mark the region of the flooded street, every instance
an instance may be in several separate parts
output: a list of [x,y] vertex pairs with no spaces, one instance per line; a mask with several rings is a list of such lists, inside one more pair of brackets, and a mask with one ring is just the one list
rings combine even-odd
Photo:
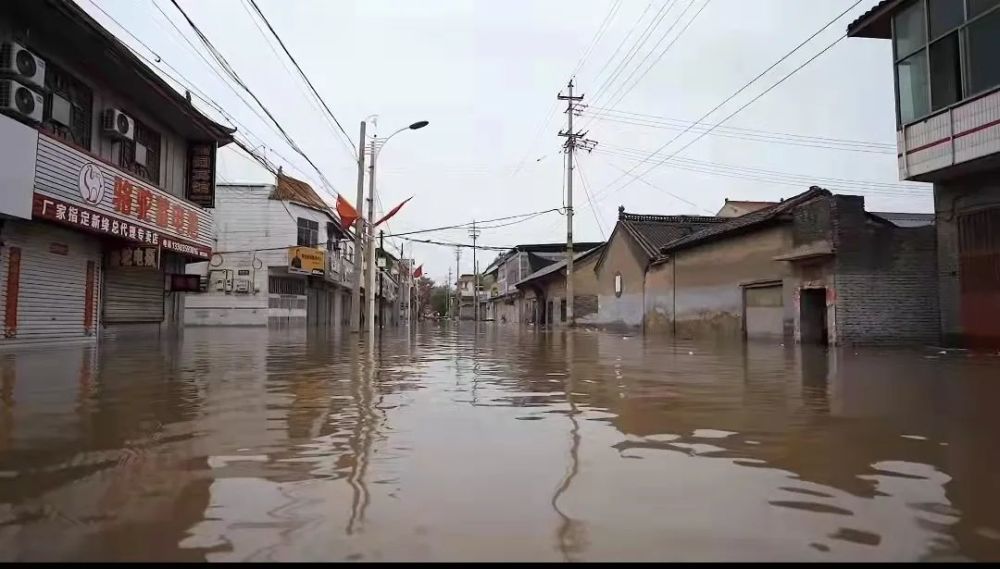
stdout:
[[251,329],[187,329],[182,341],[23,350],[0,354],[0,560],[884,560],[1000,559],[1000,413],[1000,358],[934,350],[810,350],[768,345],[673,345],[661,338],[581,331],[571,334],[489,326],[425,326],[407,333],[388,330],[372,355],[353,339]]

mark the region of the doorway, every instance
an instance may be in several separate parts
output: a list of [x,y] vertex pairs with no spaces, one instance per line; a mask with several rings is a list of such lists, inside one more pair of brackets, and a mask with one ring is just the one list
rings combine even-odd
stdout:
[[800,306],[800,318],[801,342],[805,344],[816,344],[827,345],[829,342],[827,321],[826,288],[801,289]]

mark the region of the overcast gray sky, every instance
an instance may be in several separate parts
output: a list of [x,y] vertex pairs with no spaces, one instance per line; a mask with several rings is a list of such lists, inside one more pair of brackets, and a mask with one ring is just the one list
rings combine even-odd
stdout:
[[[377,133],[384,135],[417,120],[430,120],[429,128],[397,135],[380,156],[377,182],[383,210],[411,195],[415,197],[388,226],[391,233],[562,207],[563,163],[558,133],[566,117],[553,103],[608,15],[614,14],[577,75],[578,89],[593,106],[690,122],[697,119],[852,4],[853,0],[707,0],[682,0],[515,0],[494,3],[483,0],[257,0],[258,4],[356,144],[359,121],[377,114]],[[639,150],[649,154],[681,131],[583,118],[576,119],[599,144],[594,154],[581,153],[575,195],[577,240],[599,240],[612,229],[619,204],[632,212],[663,214],[713,212],[729,199],[774,200],[806,190],[810,179],[830,188],[829,178],[879,183],[873,187],[844,182],[842,193],[862,194],[871,211],[932,211],[930,186],[899,187],[894,152],[861,152],[793,145],[734,137],[707,135],[680,153],[683,168],[662,166],[625,188],[621,169],[631,169],[639,159],[621,155]],[[885,41],[847,38],[730,120],[723,126],[893,145],[895,137],[890,43]],[[274,42],[255,27],[248,0],[177,1],[335,186],[354,203],[357,167],[345,144],[312,103]],[[157,5],[200,51],[204,50],[170,0],[95,0],[109,14],[245,126],[241,135],[267,147],[267,157],[320,188],[319,179],[267,124],[235,96],[166,20]],[[833,26],[705,121],[717,122],[842,35],[847,24],[877,1],[864,0]],[[552,213],[519,224],[482,232],[482,244],[501,245],[565,240],[565,217]],[[220,182],[274,182],[265,169],[228,149],[220,158]],[[455,261],[454,248],[406,243],[431,277],[442,281]],[[150,54],[88,0],[78,0],[82,7],[138,51]],[[802,184],[762,172],[732,171],[735,166],[804,176]],[[464,229],[426,235],[441,241],[468,240]],[[666,148],[663,158],[696,137],[694,129]],[[462,250],[462,272],[472,271],[471,250]],[[496,253],[479,252],[481,269]],[[594,214],[583,186],[595,195]]]

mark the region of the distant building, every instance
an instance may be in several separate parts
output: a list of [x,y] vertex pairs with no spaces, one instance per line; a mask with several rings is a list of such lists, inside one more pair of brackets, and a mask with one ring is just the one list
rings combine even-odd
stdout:
[[185,323],[189,325],[225,325],[287,327],[308,326],[342,326],[349,323],[351,294],[350,289],[353,285],[353,240],[341,227],[335,212],[304,182],[279,174],[275,184],[240,185],[232,184],[219,185],[216,200],[217,251],[210,262],[191,265],[187,270],[206,279],[207,291],[189,296],[185,311]]
[[[567,263],[565,258],[530,274],[514,285],[522,292],[519,302],[521,306],[520,313],[526,316],[526,323],[556,327],[567,325],[567,299],[566,295]],[[574,294],[574,319],[579,326],[595,323],[598,312],[598,295],[597,278],[593,267],[604,244],[579,253],[574,256],[573,278]]]
[[[492,276],[495,284],[491,285],[486,303],[490,306],[486,309],[496,322],[511,323],[526,322],[530,314],[524,312],[525,307],[521,300],[523,292],[516,287],[517,283],[532,273],[566,258],[566,243],[527,244],[518,245],[500,254],[484,271],[484,275]],[[576,242],[573,249],[579,252],[588,251],[600,245],[600,242]]]
[[1000,70],[997,39],[1000,35],[1000,2],[975,0],[932,1],[922,0],[883,0],[846,27],[848,36],[891,40],[893,60],[886,62],[886,74],[891,70],[895,89],[899,179],[934,183],[941,329],[945,342],[1000,347],[1000,183]]
[[726,198],[725,203],[716,214],[717,217],[724,217],[728,218],[737,217],[774,205],[776,202],[762,201],[744,201],[730,200]]
[[701,230],[728,221],[724,218],[708,216],[627,214],[620,206],[618,221],[606,244],[595,261],[594,268],[597,280],[598,314],[591,319],[591,323],[607,326],[639,327],[643,324],[645,311],[644,276],[650,264],[659,254],[661,247],[673,241]]
[[935,238],[933,226],[901,227],[887,220],[895,215],[865,213],[863,197],[832,194],[815,186],[808,191],[768,207],[718,224],[665,245],[645,275],[645,329],[687,337],[726,337],[830,344],[917,343],[938,341],[938,325]]

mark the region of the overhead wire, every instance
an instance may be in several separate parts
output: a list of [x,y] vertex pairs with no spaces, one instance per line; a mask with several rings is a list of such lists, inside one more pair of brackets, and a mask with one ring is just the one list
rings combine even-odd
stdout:
[[[255,0],[248,0],[254,9],[264,23],[270,31],[292,63],[298,71],[300,75],[322,106],[329,118],[333,120],[340,132],[346,140],[352,151],[352,157],[357,160],[358,154],[358,149],[354,144],[350,137],[306,74],[302,69],[298,62],[288,49],[284,42],[260,9]],[[364,142],[360,140],[359,144]]]
[[592,40],[571,73],[570,78],[575,77],[585,64],[586,60],[591,54],[594,48],[598,45],[604,34],[606,32],[621,6],[623,0],[613,0],[607,13],[598,28]]
[[[621,102],[663,57],[707,6],[711,0],[706,0],[701,7],[673,39],[667,45],[635,81],[629,84],[629,82],[658,48],[670,35],[673,30],[684,18],[685,14],[693,7],[697,0],[691,0],[662,35],[655,45],[649,50],[643,58],[608,98],[614,100],[607,105],[613,107]],[[588,121],[581,128],[586,129],[592,121]]]
[[[580,176],[583,187],[588,200],[588,204],[592,203],[592,199],[587,180],[583,170],[578,159],[574,158],[574,160],[576,167],[580,172]],[[606,239],[606,234],[602,223],[597,214],[596,208],[590,207],[592,213],[595,221],[602,236],[602,239]]]
[[[852,4],[797,45],[792,49],[722,101],[695,121],[687,128],[669,140],[644,159],[633,165],[626,173],[630,174],[668,147],[692,128],[694,124],[700,123],[709,116],[740,94],[773,69],[779,65],[857,6],[863,0],[856,0]],[[826,51],[841,40],[845,36],[841,36],[838,40],[787,74],[778,82],[751,101],[755,101]],[[596,193],[600,194],[613,186],[627,174],[623,174]],[[618,190],[623,189],[635,181],[635,177],[625,182]],[[645,173],[649,172],[653,168],[648,168]]]
[[326,187],[333,192],[337,193],[335,188],[326,177],[320,169],[288,133],[267,107],[242,79],[228,61],[201,30],[179,4],[177,0],[169,0],[181,14],[199,39],[230,78],[248,94],[271,120],[294,151],[304,158],[314,170]]

